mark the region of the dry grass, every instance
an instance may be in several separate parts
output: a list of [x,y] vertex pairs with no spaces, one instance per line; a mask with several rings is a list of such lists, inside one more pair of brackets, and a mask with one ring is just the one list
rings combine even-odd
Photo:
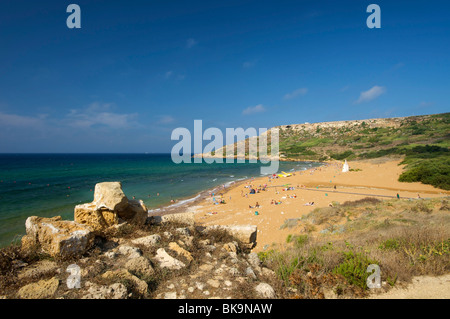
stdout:
[[[387,282],[385,289],[400,282],[407,283],[415,276],[426,275],[438,276],[450,272],[450,219],[447,200],[439,199],[415,201],[399,200],[382,201],[368,198],[353,202],[347,202],[336,207],[317,208],[299,222],[306,224],[310,222],[319,225],[341,223],[345,220],[344,231],[338,234],[322,233],[317,230],[308,235],[308,240],[300,244],[294,239],[299,236],[295,234],[288,236],[287,242],[293,242],[287,249],[260,253],[260,257],[268,267],[274,269],[285,288],[296,292],[290,297],[301,298],[323,298],[325,289],[330,289],[341,296],[354,297],[363,296],[368,290],[349,283],[349,278],[358,277],[357,271],[346,280],[336,275],[336,270],[345,268],[346,257],[350,256],[360,267],[359,274],[364,273],[365,262],[377,263],[381,270],[381,280]],[[356,280],[363,286],[363,277]]]

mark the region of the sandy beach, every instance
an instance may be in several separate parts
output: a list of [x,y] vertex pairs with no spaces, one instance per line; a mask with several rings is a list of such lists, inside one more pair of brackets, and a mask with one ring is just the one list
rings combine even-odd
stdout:
[[[196,223],[204,225],[258,225],[257,244],[253,251],[258,252],[268,248],[273,243],[285,243],[287,235],[295,233],[296,229],[280,229],[286,219],[298,218],[310,212],[317,207],[326,207],[335,202],[353,201],[367,197],[375,197],[381,199],[397,198],[397,194],[403,199],[431,198],[448,196],[450,192],[420,183],[402,183],[397,180],[403,169],[403,165],[399,165],[401,160],[385,161],[378,159],[365,161],[355,161],[349,163],[351,171],[342,174],[343,162],[331,162],[321,167],[303,171],[289,172],[292,176],[279,178],[260,177],[239,182],[226,188],[217,189],[193,204],[188,209],[195,212]],[[250,194],[250,188],[262,189],[254,194]],[[219,203],[222,199],[226,203]],[[272,204],[273,201],[280,204]]]

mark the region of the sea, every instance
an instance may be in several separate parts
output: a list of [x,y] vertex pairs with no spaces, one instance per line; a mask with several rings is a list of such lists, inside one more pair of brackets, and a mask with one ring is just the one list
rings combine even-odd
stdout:
[[[0,154],[0,247],[4,247],[12,243],[17,243],[25,233],[25,221],[30,216],[50,217],[59,216],[66,220],[73,220],[74,206],[92,201],[96,182],[120,181],[126,197],[142,199],[151,212],[172,204],[171,199],[178,205],[192,201],[203,191],[223,185],[227,186],[239,180],[261,176],[260,169],[262,163],[204,163],[186,163],[176,164],[172,162],[170,154]],[[281,161],[278,172],[304,170],[322,165],[314,162],[291,162]]]

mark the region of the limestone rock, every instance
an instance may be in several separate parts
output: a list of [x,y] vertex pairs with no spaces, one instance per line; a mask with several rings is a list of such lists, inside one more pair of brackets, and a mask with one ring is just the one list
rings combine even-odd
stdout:
[[154,274],[154,270],[151,264],[148,259],[142,256],[134,258],[133,258],[127,261],[125,265],[125,268],[129,271],[133,273],[136,273],[141,274],[145,276],[150,276]]
[[104,208],[110,211],[117,211],[124,210],[128,205],[128,200],[122,190],[122,186],[120,182],[105,182],[101,183],[97,183],[95,186],[94,195],[94,199],[93,203],[99,208]]
[[111,285],[107,286],[100,286],[93,283],[87,282],[86,284],[89,288],[86,295],[83,296],[82,299],[126,299],[128,294],[126,288],[123,284],[119,283],[115,283]]
[[252,268],[251,267],[247,267],[245,271],[245,274],[249,277],[253,279],[256,279],[257,278]]
[[128,205],[126,208],[117,211],[118,215],[121,219],[125,220],[130,223],[136,225],[144,225],[148,217],[148,208],[147,208],[142,200],[136,201],[138,200],[130,200],[128,201]]
[[186,266],[184,263],[172,257],[162,248],[161,248],[157,250],[157,255],[153,258],[161,265],[159,266],[163,268],[176,269],[180,269]]
[[261,261],[258,256],[257,253],[253,252],[249,254],[248,253],[247,258],[249,263],[254,267],[259,267],[261,265]]
[[19,289],[18,293],[18,297],[22,299],[47,299],[52,297],[56,292],[58,288],[59,284],[59,280],[55,278],[52,278],[48,280],[42,280],[36,283],[29,284]]
[[160,224],[168,222],[176,222],[189,225],[194,225],[195,221],[195,213],[193,212],[187,212],[185,213],[181,213],[169,214],[161,216],[151,216],[150,219],[151,223],[156,224]]
[[112,271],[108,271],[103,274],[102,277],[109,280],[126,280],[132,283],[135,289],[138,293],[142,295],[146,295],[147,294],[148,286],[146,282],[131,274],[128,270],[124,269],[118,269],[120,270]]
[[56,262],[48,260],[44,260],[36,262],[32,265],[25,268],[18,273],[18,279],[20,280],[37,278],[53,273],[58,270],[58,265]]
[[161,240],[161,236],[157,234],[152,235],[147,236],[139,238],[132,240],[133,245],[134,244],[139,244],[148,247],[156,246]]
[[269,284],[265,283],[259,283],[255,288],[256,291],[259,296],[263,298],[273,299],[275,296],[275,292],[273,288]]
[[122,191],[122,186],[120,182],[105,182],[96,184],[95,189],[93,202],[77,205],[74,211],[74,218],[76,222],[90,226],[96,233],[100,233],[109,227],[117,225],[123,221],[136,225],[144,225],[148,216],[148,210],[143,201],[129,200]]
[[188,251],[181,247],[176,243],[175,242],[171,242],[168,247],[179,255],[184,257],[190,262],[194,261],[193,260],[193,258],[189,251]]
[[84,204],[76,205],[74,211],[74,220],[79,223],[91,227],[94,231],[98,233],[102,231],[111,226],[119,224],[119,218],[116,212],[109,210],[105,208],[99,208],[96,204],[92,203],[86,203]]
[[251,248],[256,244],[257,230],[257,226],[255,225],[213,225],[209,226],[197,226],[197,230],[203,232],[208,232],[212,230],[217,230],[215,229],[223,230],[229,232],[233,236],[241,241],[246,247]]
[[138,248],[127,245],[120,245],[118,248],[119,253],[123,255],[127,255],[129,258],[133,258],[140,257],[142,254],[141,250]]
[[232,252],[236,253],[238,251],[238,247],[236,243],[235,242],[232,242],[224,244],[223,248],[228,252]]
[[178,228],[177,227],[176,232],[179,234],[183,236],[190,236],[191,234],[190,229],[186,227],[181,227],[183,228]]
[[26,230],[28,238],[26,241],[34,242],[36,245],[40,246],[42,250],[52,256],[78,256],[84,253],[93,243],[94,235],[89,228],[86,227],[73,221],[63,221],[60,216],[49,218],[47,218],[32,216],[26,220]]

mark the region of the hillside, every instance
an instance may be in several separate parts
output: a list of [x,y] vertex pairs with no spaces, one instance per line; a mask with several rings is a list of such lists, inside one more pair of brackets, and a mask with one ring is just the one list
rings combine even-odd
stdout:
[[[407,182],[418,181],[448,190],[450,186],[450,159],[449,155],[450,137],[450,113],[394,118],[344,121],[282,125],[274,128],[279,128],[279,148],[281,160],[310,160],[315,161],[369,159],[387,156],[404,157],[404,164],[408,164],[407,169],[400,180]],[[235,144],[235,157],[242,157],[251,158],[260,154],[249,154],[248,139]],[[219,157],[225,154],[224,147],[211,154],[202,154],[206,157],[212,156]],[[236,150],[245,142],[245,154],[241,154]],[[251,140],[258,139],[254,136]]]

